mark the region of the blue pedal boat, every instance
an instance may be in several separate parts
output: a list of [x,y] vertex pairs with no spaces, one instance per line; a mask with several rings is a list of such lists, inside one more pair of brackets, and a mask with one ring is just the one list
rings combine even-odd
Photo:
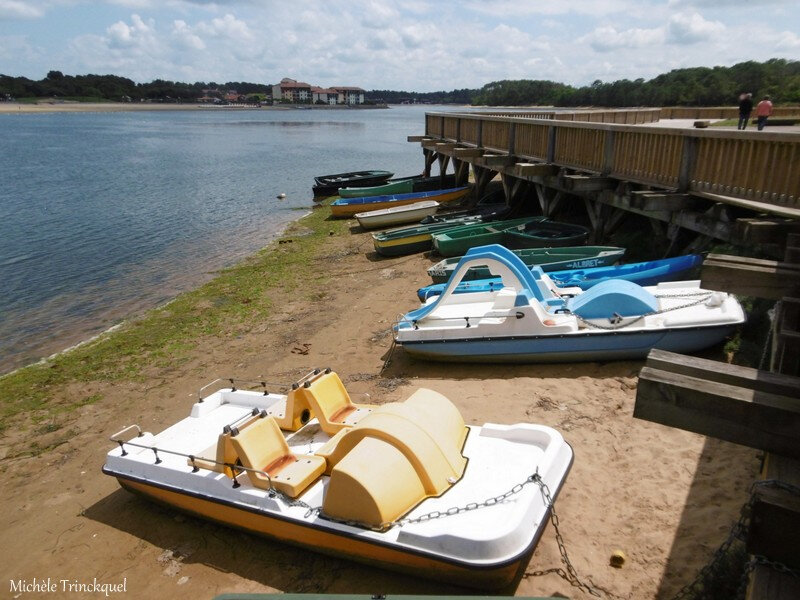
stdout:
[[[652,348],[684,353],[697,351],[721,342],[746,320],[743,309],[733,295],[700,288],[699,281],[668,282],[646,288],[629,281],[617,279],[606,280],[573,297],[565,298],[557,294],[552,280],[539,268],[528,269],[519,258],[503,246],[490,245],[472,249],[464,256],[442,294],[429,300],[425,305],[400,317],[393,327],[395,342],[413,357],[428,360],[467,362],[561,362],[644,358]],[[497,291],[454,294],[467,269],[484,265],[502,278],[503,287]]]
[[[571,287],[578,287],[583,291],[609,279],[624,279],[642,286],[652,286],[662,282],[684,279],[689,272],[702,264],[703,256],[692,254],[670,258],[612,266],[606,266],[581,269],[569,269],[546,272],[558,288]],[[495,291],[503,287],[500,276],[467,281],[463,280],[453,292],[457,294],[484,291]],[[435,284],[419,288],[417,292],[420,301],[425,302],[428,298],[442,294],[447,284]]]

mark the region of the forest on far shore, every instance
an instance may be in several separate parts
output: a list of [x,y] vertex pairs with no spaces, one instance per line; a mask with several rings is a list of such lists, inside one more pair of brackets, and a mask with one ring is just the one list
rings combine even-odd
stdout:
[[[463,89],[425,93],[393,90],[373,90],[365,92],[365,102],[463,104],[495,106],[521,106],[532,105],[617,107],[634,106],[735,106],[740,92],[752,92],[757,99],[768,93],[776,104],[800,104],[800,62],[774,58],[764,62],[748,61],[728,67],[700,67],[677,69],[650,79],[618,80],[611,82],[595,81],[590,85],[577,87],[547,80],[506,80],[491,82],[478,89]],[[0,99],[17,99],[56,98],[92,101],[126,101],[195,102],[202,97],[221,97],[234,90],[246,101],[271,102],[271,84],[240,82],[217,83],[213,82],[182,83],[158,79],[148,83],[136,83],[130,79],[114,75],[66,75],[58,71],[50,71],[44,79],[38,81],[0,74]]]

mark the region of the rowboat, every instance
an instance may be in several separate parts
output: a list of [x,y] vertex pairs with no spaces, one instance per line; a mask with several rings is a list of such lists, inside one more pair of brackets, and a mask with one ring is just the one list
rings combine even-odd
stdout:
[[472,247],[503,242],[503,232],[509,228],[527,224],[543,222],[547,217],[529,217],[500,221],[484,222],[466,225],[435,234],[432,241],[434,249],[443,256],[447,257],[463,255]]
[[523,248],[575,246],[585,243],[589,233],[588,228],[578,225],[546,220],[526,223],[512,228],[504,229],[502,237],[502,245],[508,248],[517,249]]
[[456,406],[442,394],[419,388],[403,402],[374,405],[354,404],[336,372],[316,369],[293,384],[286,394],[249,390],[233,378],[208,395],[202,394],[186,417],[155,435],[134,424],[110,436],[116,447],[108,452],[102,472],[116,478],[123,488],[179,510],[314,551],[365,562],[392,570],[489,589],[508,585],[524,569],[546,525],[552,505],[572,465],[573,451],[555,429],[530,423],[466,425]]
[[[546,272],[568,269],[582,269],[610,265],[624,258],[625,248],[598,246],[578,246],[576,247],[540,248],[527,248],[512,251],[529,267],[538,265]],[[446,282],[449,278],[461,258],[461,256],[446,258],[430,267],[427,271],[435,284]],[[491,276],[488,269],[480,267],[471,269],[465,274],[463,281],[485,279]]]
[[[425,305],[404,315],[393,327],[395,341],[411,356],[427,360],[474,362],[558,362],[642,358],[653,348],[683,353],[696,351],[719,343],[746,320],[742,308],[733,295],[699,288],[699,281],[668,282],[644,288],[626,280],[612,279],[601,282],[584,292],[577,288],[566,290],[572,297],[561,295],[551,279],[538,267],[529,268],[509,250],[498,245],[473,248],[461,260],[443,293],[428,300]],[[485,266],[502,278],[503,286],[500,290],[465,294],[454,294],[466,271],[477,266]]]
[[459,217],[459,224],[450,221],[429,223],[392,229],[372,234],[374,248],[377,253],[383,256],[397,256],[425,251],[431,248],[433,234],[438,231],[443,231],[461,224],[480,222],[481,216]]
[[389,227],[409,223],[419,222],[424,218],[434,214],[439,206],[439,202],[432,200],[389,208],[357,213],[355,216],[362,228],[367,229],[373,229]]
[[331,203],[331,214],[335,217],[351,217],[360,212],[382,209],[411,204],[425,200],[431,200],[443,203],[454,201],[466,195],[470,189],[467,185],[463,187],[412,193],[356,198],[341,198]]
[[362,171],[325,175],[315,177],[315,184],[312,188],[315,197],[324,197],[334,195],[338,193],[339,188],[344,187],[363,187],[379,185],[383,183],[390,178],[394,174],[392,172],[377,170],[371,170],[369,171]]
[[[544,265],[539,265],[558,288],[567,288],[571,287],[586,290],[608,279],[624,279],[642,286],[652,286],[663,282],[686,278],[688,272],[702,264],[702,256],[693,254],[677,257],[629,264],[580,269],[571,269],[548,271]],[[488,270],[471,269],[454,290],[455,294],[465,293],[497,291],[504,286],[500,277],[467,280],[473,271],[488,273]],[[420,288],[417,293],[422,302],[433,296],[441,294],[446,287],[444,282]],[[520,251],[512,251],[519,256]]]
[[455,187],[455,175],[451,174],[450,175],[430,177],[412,177],[390,180],[380,186],[363,187],[341,188],[338,191],[338,195],[343,198],[374,196],[425,191]]

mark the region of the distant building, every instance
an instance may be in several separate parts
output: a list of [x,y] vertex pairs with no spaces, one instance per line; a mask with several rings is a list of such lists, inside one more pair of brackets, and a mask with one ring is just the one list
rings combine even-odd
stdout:
[[289,78],[283,78],[280,83],[272,86],[272,96],[275,101],[285,100],[296,103],[310,102],[312,99],[312,86],[304,82],[299,82]]
[[322,103],[332,105],[336,105],[338,101],[338,92],[334,89],[315,87],[311,87],[312,97],[313,104]]
[[338,93],[338,98],[337,102],[340,104],[346,104],[350,105],[357,104],[364,104],[364,96],[365,90],[359,87],[343,86],[333,86],[332,89]]

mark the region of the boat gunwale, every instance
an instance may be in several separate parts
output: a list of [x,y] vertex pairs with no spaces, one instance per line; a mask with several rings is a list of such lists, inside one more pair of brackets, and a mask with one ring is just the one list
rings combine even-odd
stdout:
[[[376,539],[361,537],[354,533],[336,527],[336,522],[323,520],[322,524],[310,523],[228,500],[159,482],[112,470],[104,464],[101,470],[106,475],[159,489],[258,515],[268,519],[272,519],[296,526],[343,537],[362,544],[371,545],[413,555],[437,563],[442,563],[466,570],[477,570],[487,573],[501,570],[520,562],[527,556],[532,554],[549,522],[553,506],[546,506],[543,516],[526,547],[511,557],[491,563],[475,563],[450,557],[433,554],[426,551]],[[302,542],[292,542],[280,537],[242,527],[198,513],[171,505],[167,502],[154,498],[153,500],[167,505],[174,509],[199,515],[203,519],[221,523],[227,526],[274,539],[286,544],[296,546]],[[569,450],[569,460],[555,490],[551,490],[551,499],[554,504],[573,466],[575,453],[571,444],[562,438],[563,443]],[[146,492],[137,492],[126,488],[129,492],[146,494]],[[124,488],[124,484],[119,480],[120,485]]]

